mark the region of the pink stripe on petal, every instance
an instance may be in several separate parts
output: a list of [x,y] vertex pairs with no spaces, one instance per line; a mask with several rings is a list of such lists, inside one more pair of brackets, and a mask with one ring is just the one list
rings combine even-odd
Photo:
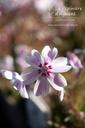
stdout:
[[23,73],[22,71],[21,76],[25,85],[27,85],[31,84],[36,81],[41,74],[41,72],[38,72],[40,71],[31,67],[29,68],[27,68]]
[[47,55],[48,55],[48,56],[51,60],[55,59],[56,55],[57,57],[58,50],[55,48],[53,48],[53,49],[49,51]]
[[25,74],[22,76],[23,80],[27,80],[32,78],[36,76],[37,75],[39,75],[39,71],[37,70],[38,71],[34,71],[27,74]]
[[25,80],[32,77],[33,76],[37,75],[41,72],[38,71],[41,69],[31,68],[33,67],[29,67],[25,69],[21,74],[22,79]]
[[54,83],[62,87],[67,86],[67,82],[63,75],[59,74],[58,74],[56,75],[55,75],[54,79]]
[[29,98],[28,93],[25,87],[26,86],[22,87],[21,87],[19,91],[20,95],[24,98],[28,98],[27,99]]
[[83,65],[82,65],[80,60],[75,61],[73,60],[69,60],[69,62],[74,69],[79,69],[83,68]]
[[20,95],[24,98],[29,98],[29,97],[24,84],[23,83],[23,82],[18,79],[15,79],[11,80],[11,81],[14,87],[15,88],[19,91]]
[[15,86],[18,91],[19,91],[22,85],[22,82],[20,80],[15,79],[11,80],[11,81],[14,86],[14,88]]
[[40,75],[41,74],[39,74],[35,76],[30,78],[31,79],[27,79],[22,82],[26,85],[29,85],[33,83],[37,80]]
[[45,46],[42,51],[42,56],[44,59],[44,61],[52,61],[52,60],[56,58],[54,57],[56,57],[58,52],[57,48],[53,48],[51,51],[51,48],[49,46]]
[[45,95],[47,95],[49,91],[49,84],[46,78],[46,77],[43,76],[39,78],[36,83],[34,89],[34,94],[38,96],[42,94]]
[[48,79],[48,80],[54,89],[59,90],[57,91],[62,91],[64,86],[68,85],[67,84],[67,83],[66,79],[60,74],[57,74],[57,75],[51,73]]
[[41,57],[38,51],[36,50],[32,50],[32,56],[28,56],[26,59],[26,62],[32,66],[36,68],[39,68],[39,66],[41,63]]

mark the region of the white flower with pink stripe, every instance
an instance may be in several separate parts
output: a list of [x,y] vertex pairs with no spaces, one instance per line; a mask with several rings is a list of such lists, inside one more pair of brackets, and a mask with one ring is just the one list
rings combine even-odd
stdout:
[[44,94],[42,95],[47,95],[49,91],[49,87],[50,85],[55,89],[62,92],[64,88],[67,84],[67,82],[63,75],[60,74],[60,73],[69,71],[71,68],[71,66],[67,65],[68,61],[67,58],[63,57],[60,57],[56,58],[56,57],[58,53],[57,47],[56,49],[55,46],[52,50],[49,46],[45,46],[42,51],[40,56],[40,53],[36,50],[32,50],[32,54],[31,56],[27,56],[26,61],[29,65],[30,63],[30,67],[26,68],[26,70],[22,72],[21,77],[22,75],[23,82],[25,85],[29,85],[36,81],[34,88],[34,94],[38,96],[39,95]]
[[28,100],[29,96],[28,93],[24,84],[23,85],[23,80],[21,76],[16,72],[13,72],[5,69],[1,69],[0,72],[4,78],[8,79],[9,80],[10,80],[13,85],[14,88],[18,91],[19,91],[20,94],[23,98],[27,98]]

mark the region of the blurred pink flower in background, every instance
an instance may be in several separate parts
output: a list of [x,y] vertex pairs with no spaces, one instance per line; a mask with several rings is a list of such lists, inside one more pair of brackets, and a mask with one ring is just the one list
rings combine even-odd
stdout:
[[31,0],[21,0],[23,1],[19,0],[1,0],[0,2],[0,6],[6,10],[8,11],[13,10],[14,10],[27,4],[30,4]]
[[20,44],[15,47],[15,51],[16,55],[21,56],[19,57],[24,57],[28,55],[26,54],[30,54],[32,49],[31,47],[24,44]]
[[27,67],[28,67],[28,65],[25,60],[26,56],[31,53],[32,47],[28,46],[24,44],[19,44],[21,45],[17,45],[15,48],[16,60],[15,60],[18,65],[20,66],[21,70],[22,70]]
[[83,68],[83,66],[81,62],[81,61],[78,56],[74,55],[76,54],[72,52],[68,52],[67,55],[68,59],[68,63],[75,69],[78,70]]
[[14,70],[14,60],[12,56],[10,55],[6,55],[6,56],[0,59],[0,69],[4,68],[5,69],[10,70]]
[[73,50],[76,55],[79,56],[80,59],[82,63],[85,63],[85,49],[77,49],[79,48]]

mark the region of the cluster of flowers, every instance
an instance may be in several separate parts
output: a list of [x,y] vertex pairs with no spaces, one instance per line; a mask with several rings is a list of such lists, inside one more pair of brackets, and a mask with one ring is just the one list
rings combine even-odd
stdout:
[[29,66],[19,75],[17,72],[13,72],[5,69],[1,69],[0,72],[4,78],[9,79],[13,85],[14,88],[18,90],[21,96],[25,98],[29,98],[27,87],[28,86],[33,83],[35,82],[34,90],[34,94],[37,96],[43,94],[44,96],[48,94],[50,85],[59,92],[59,97],[62,102],[64,95],[64,87],[67,86],[67,82],[63,75],[59,74],[61,73],[69,71],[71,68],[72,67],[78,69],[83,67],[79,58],[72,53],[70,51],[68,54],[68,59],[65,57],[60,57],[56,58],[58,51],[55,47],[52,50],[49,46],[45,46],[40,54],[37,50],[33,49],[31,53],[33,55],[26,57],[26,62],[27,62]]

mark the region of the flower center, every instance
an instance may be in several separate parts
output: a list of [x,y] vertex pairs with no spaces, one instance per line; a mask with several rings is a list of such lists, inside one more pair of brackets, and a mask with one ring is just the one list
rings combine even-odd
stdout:
[[40,62],[39,67],[41,68],[37,71],[42,74],[42,76],[50,75],[51,71],[50,73],[50,69],[52,69],[52,65],[48,65],[48,62],[45,62],[43,66]]

